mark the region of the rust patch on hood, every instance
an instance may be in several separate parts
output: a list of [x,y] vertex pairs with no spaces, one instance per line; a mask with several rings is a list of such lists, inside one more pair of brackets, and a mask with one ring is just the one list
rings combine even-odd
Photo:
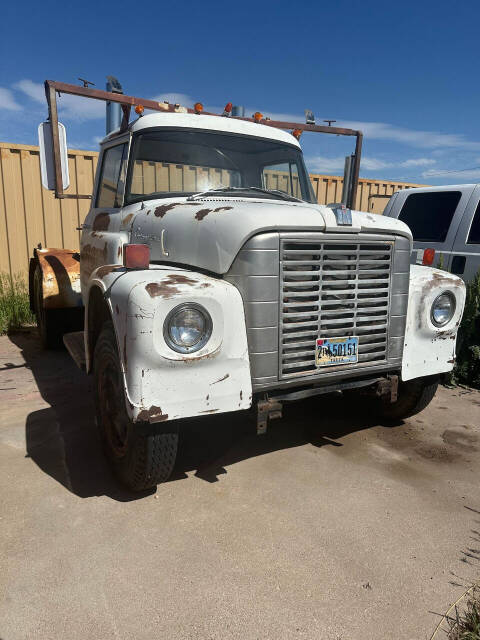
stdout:
[[153,405],[148,409],[143,409],[138,413],[137,421],[148,422],[158,422],[168,420],[168,414],[163,414],[161,408]]
[[209,213],[213,213],[231,210],[234,208],[230,206],[223,206],[225,207],[220,207],[213,209],[202,209],[198,211],[195,215],[195,217],[198,221],[202,221]]
[[177,285],[181,284],[192,285],[196,284],[196,281],[182,274],[171,274],[163,280],[164,281],[148,283],[145,288],[147,292],[152,298],[157,297],[169,298],[179,292]]
[[122,225],[128,225],[130,221],[131,221],[134,216],[134,213],[129,213],[122,222]]
[[200,206],[196,203],[186,202],[177,202],[158,206],[154,211],[154,215],[157,217],[163,218],[167,212],[177,207],[182,206]]
[[94,231],[105,231],[108,229],[110,222],[110,214],[107,212],[100,212],[95,218],[93,222],[92,229]]

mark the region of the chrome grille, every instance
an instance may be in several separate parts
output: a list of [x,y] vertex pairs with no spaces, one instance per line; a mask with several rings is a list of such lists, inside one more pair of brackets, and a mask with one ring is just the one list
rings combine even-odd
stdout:
[[[370,241],[355,239],[296,240],[282,237],[280,247],[280,331],[279,340],[280,376],[284,378],[319,373],[341,368],[346,370],[372,364],[381,364],[387,360],[389,308],[394,239]],[[317,368],[315,364],[315,347],[317,338],[359,336],[358,363]]]

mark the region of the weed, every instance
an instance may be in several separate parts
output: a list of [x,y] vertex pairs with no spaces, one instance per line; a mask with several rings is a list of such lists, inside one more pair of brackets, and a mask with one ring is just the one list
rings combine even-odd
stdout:
[[466,300],[464,312],[459,330],[457,345],[457,353],[456,364],[451,376],[452,383],[463,383],[473,387],[480,388],[480,269],[475,278],[466,285]]
[[21,327],[25,325],[34,323],[34,317],[30,309],[28,290],[23,275],[18,275],[14,277],[7,274],[0,274],[0,335]]
[[460,613],[455,606],[455,617],[449,615],[448,620],[449,628],[447,636],[449,640],[480,640],[480,593],[478,587],[475,587],[468,596],[463,609]]

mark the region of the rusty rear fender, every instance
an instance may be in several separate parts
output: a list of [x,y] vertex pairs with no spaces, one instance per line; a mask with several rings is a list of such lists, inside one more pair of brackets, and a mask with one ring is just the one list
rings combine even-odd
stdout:
[[83,306],[80,288],[80,257],[78,253],[72,250],[62,249],[34,249],[34,256],[30,259],[29,274],[29,283],[30,305],[33,309],[33,275],[38,264],[42,272],[43,302],[45,309],[60,309],[75,308]]

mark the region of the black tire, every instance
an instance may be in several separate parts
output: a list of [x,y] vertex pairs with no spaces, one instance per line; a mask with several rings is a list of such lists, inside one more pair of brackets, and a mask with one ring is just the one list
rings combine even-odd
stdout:
[[128,416],[126,409],[123,378],[115,333],[112,323],[108,322],[103,327],[95,347],[93,367],[94,373],[96,420],[102,437],[105,454],[117,479],[124,485],[134,491],[141,491],[166,481],[173,471],[178,445],[178,431],[174,424],[163,423],[156,431],[154,426],[142,423],[133,423]]
[[399,382],[398,393],[398,400],[392,404],[387,397],[377,400],[377,407],[378,411],[382,417],[388,420],[402,420],[413,416],[421,412],[427,407],[434,397],[438,387],[438,376],[431,376],[411,380],[406,382]]
[[38,263],[34,271],[33,284],[33,297],[34,311],[36,318],[38,331],[43,348],[48,349],[57,349],[61,347],[63,343],[62,339],[63,337],[61,310],[53,310],[45,309],[43,305],[43,278],[42,271]]
[[53,309],[45,309],[43,305],[43,275],[40,266],[37,264],[34,271],[33,280],[33,301],[34,313],[36,317],[38,331],[43,348],[48,349],[58,349],[63,348],[63,335],[69,332],[79,331],[83,329],[83,321],[84,307]]

